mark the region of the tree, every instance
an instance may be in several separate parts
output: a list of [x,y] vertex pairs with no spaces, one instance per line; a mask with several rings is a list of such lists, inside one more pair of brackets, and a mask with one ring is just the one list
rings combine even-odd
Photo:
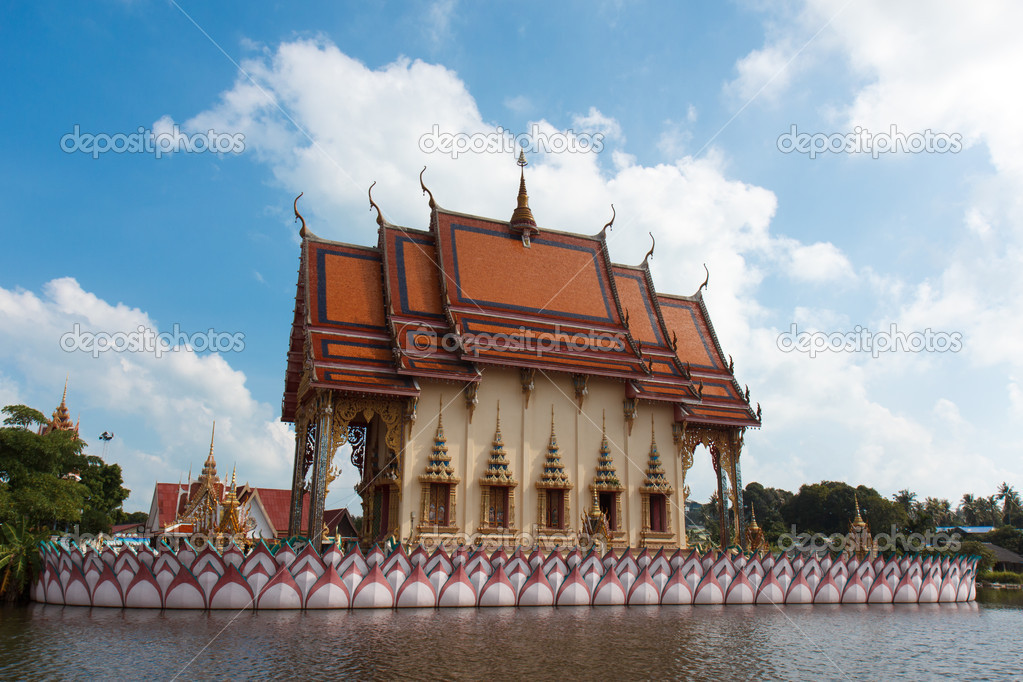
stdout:
[[926,497],[923,506],[923,513],[928,516],[935,527],[942,526],[948,526],[956,524],[955,513],[947,499],[940,498]]
[[47,423],[45,415],[37,410],[23,405],[11,405],[3,408],[2,413],[8,415],[4,420],[4,425],[19,427],[27,429],[34,425],[38,426]]
[[994,552],[980,542],[975,540],[968,540],[961,543],[960,549],[956,554],[963,556],[979,556],[980,560],[978,564],[978,572],[990,570],[993,566],[995,561],[995,557]]
[[794,496],[792,492],[786,490],[774,488],[766,488],[758,482],[751,482],[744,488],[744,516],[748,524],[752,513],[755,512],[759,526],[763,529],[766,540],[770,543],[777,543],[779,536],[786,532],[787,528],[781,510],[784,505],[791,501]]
[[1002,523],[1009,526],[1016,526],[1023,525],[1023,507],[1021,507],[1021,499],[1019,493],[1011,486],[1006,482],[1002,482],[998,488],[995,498],[1002,502]]
[[973,494],[966,493],[962,497],[957,513],[962,523],[967,526],[979,526],[979,513],[977,505],[977,500]]
[[718,510],[718,497],[716,491],[712,493],[709,502],[701,506],[701,513],[702,517],[700,521],[703,526],[708,537],[713,544],[720,546],[720,528]]
[[5,523],[0,525],[0,599],[7,601],[14,601],[24,598],[28,586],[38,570],[39,562],[39,543],[43,536],[28,530],[23,520],[18,527]]
[[1010,526],[1003,526],[990,532],[976,536],[972,536],[982,541],[994,544],[1009,550],[1018,554],[1023,552],[1023,532]]
[[76,434],[56,429],[42,436],[30,427],[47,422],[42,413],[21,404],[3,407],[4,426],[0,428],[0,522],[24,521],[30,529],[72,530],[77,523],[81,532],[109,531],[114,516],[129,493],[122,485],[121,471],[119,465],[107,465],[101,458],[85,454],[86,444]]
[[846,533],[855,513],[855,502],[858,497],[861,513],[875,534],[881,532],[890,533],[893,525],[897,532],[907,532],[909,519],[903,507],[895,502],[883,498],[876,490],[863,486],[854,488],[843,482],[823,481],[816,484],[804,484],[799,491],[781,510],[787,529],[794,525],[799,533],[803,532],[829,534]]

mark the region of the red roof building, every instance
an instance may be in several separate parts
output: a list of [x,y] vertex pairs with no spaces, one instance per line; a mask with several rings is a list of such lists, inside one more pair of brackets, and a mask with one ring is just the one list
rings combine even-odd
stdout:
[[[630,481],[616,499],[605,499],[627,544],[649,546],[685,544],[684,521],[679,513],[685,474],[698,444],[709,447],[723,499],[729,494],[734,511],[734,537],[741,542],[741,484],[738,463],[745,428],[760,427],[760,410],[752,407],[717,339],[702,295],[706,282],[691,297],[657,293],[647,263],[654,250],[638,265],[613,264],[605,237],[614,220],[594,235],[555,231],[538,225],[529,208],[523,170],[515,209],[509,222],[442,209],[429,193],[429,221],[420,229],[390,225],[377,209],[378,237],[376,246],[359,246],[318,238],[302,221],[299,275],[282,404],[282,420],[296,423],[297,441],[293,489],[304,494],[292,499],[291,531],[318,526],[327,487],[341,462],[334,459],[339,446],[350,446],[352,464],[360,470],[365,539],[430,537],[478,531],[493,514],[490,492],[478,480],[485,469],[498,403],[503,401],[504,440],[516,478],[523,482],[514,511],[516,491],[498,497],[509,528],[551,528],[547,511],[533,508],[556,497],[565,535],[581,531],[570,509],[585,510],[591,498],[588,485],[538,493],[529,482],[538,480],[549,433],[538,414],[553,409],[562,449],[572,452],[568,476],[583,485],[595,476],[605,415],[612,453]],[[675,443],[666,474],[676,484],[664,499],[641,492],[649,451],[633,435],[634,422],[653,418],[655,441]],[[458,483],[420,483],[442,430],[436,428],[442,410]],[[306,492],[312,500],[312,520],[297,518]]]

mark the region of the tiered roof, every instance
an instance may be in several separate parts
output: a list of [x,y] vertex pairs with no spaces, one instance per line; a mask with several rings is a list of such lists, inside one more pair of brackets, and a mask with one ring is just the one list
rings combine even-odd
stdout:
[[597,466],[597,472],[593,486],[595,495],[598,490],[602,491],[619,492],[624,490],[614,465],[608,440],[606,434],[606,421],[602,417],[602,437]]
[[660,460],[655,438],[654,431],[653,417],[651,417],[651,426],[652,436],[651,445],[646,472],[646,477],[641,489],[646,492],[657,493],[663,493],[670,496],[674,491],[665,473],[662,462]]
[[76,439],[79,434],[79,426],[73,422],[66,404],[68,381],[67,376],[61,402],[52,414],[51,420],[41,428],[40,433],[44,434],[54,431],[67,431],[72,433]]
[[566,473],[560,457],[555,431],[554,410],[552,405],[551,432],[547,452],[541,475],[537,483],[538,488],[569,489],[573,487]]
[[442,414],[439,414],[437,431],[435,435],[435,442],[428,460],[424,475],[419,476],[422,483],[446,483],[457,484],[461,479],[456,476],[446,444],[446,439],[443,431]]
[[516,210],[509,222],[446,210],[430,198],[430,227],[425,231],[395,226],[378,217],[378,246],[356,246],[317,238],[303,225],[299,277],[282,409],[282,419],[294,422],[304,379],[310,386],[357,394],[409,397],[419,395],[419,377],[468,383],[479,381],[481,366],[500,366],[606,377],[623,381],[625,397],[676,405],[676,419],[730,426],[759,426],[760,421],[726,364],[703,303],[702,288],[691,297],[659,295],[654,288],[646,258],[638,267],[611,263],[604,229],[592,236],[539,228],[529,209],[523,173]]
[[504,450],[500,427],[500,406],[498,402],[497,424],[487,469],[484,475],[480,480],[481,485],[498,486],[516,486],[517,482],[510,470],[510,463]]

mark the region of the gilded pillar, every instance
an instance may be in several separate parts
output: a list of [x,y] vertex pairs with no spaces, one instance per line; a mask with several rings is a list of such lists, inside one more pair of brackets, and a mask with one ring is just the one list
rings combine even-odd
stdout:
[[307,537],[311,540],[321,537],[322,530],[328,471],[330,467],[332,451],[331,434],[331,420],[333,412],[331,394],[324,392],[318,397],[316,413],[314,417],[317,421],[317,435],[310,495],[310,510],[307,529]]
[[288,536],[294,536],[301,534],[301,518],[305,491],[304,482],[306,471],[306,450],[308,421],[303,415],[296,419],[294,467],[291,504],[289,516]]
[[725,491],[726,485],[725,481],[726,471],[722,457],[723,453],[717,445],[711,446],[712,463],[717,479],[718,512],[719,522],[719,544],[723,549],[728,541],[728,526],[726,514],[725,499]]

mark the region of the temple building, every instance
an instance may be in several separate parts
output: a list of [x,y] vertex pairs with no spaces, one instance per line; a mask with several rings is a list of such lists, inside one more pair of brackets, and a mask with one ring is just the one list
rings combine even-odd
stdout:
[[66,404],[68,384],[68,378],[66,378],[64,389],[61,401],[58,407],[53,412],[50,420],[45,424],[41,425],[39,432],[42,436],[53,431],[66,431],[71,433],[74,439],[78,439],[79,435],[80,419],[78,424],[71,420],[69,409]]
[[[194,480],[190,470],[186,482],[170,483],[156,483],[144,532],[146,537],[191,538],[198,534],[213,542],[233,540],[239,543],[261,539],[270,540],[288,537],[288,526],[292,494],[291,490],[251,486],[237,483],[236,471],[232,472],[230,479],[219,477],[214,452],[214,428],[209,451],[199,476]],[[348,509],[326,510],[318,536],[354,538],[357,534]],[[303,519],[308,518],[308,504],[303,510]]]
[[731,510],[720,509],[721,537],[745,545],[739,459],[746,429],[760,427],[760,415],[734,377],[732,360],[721,349],[704,302],[705,281],[692,296],[657,293],[648,264],[653,248],[638,266],[612,263],[606,238],[615,218],[593,235],[542,229],[530,210],[523,167],[515,209],[507,221],[442,209],[420,178],[430,217],[420,229],[389,224],[370,195],[370,206],[377,211],[378,239],[371,247],[318,238],[301,217],[299,271],[282,406],[282,421],[295,423],[296,441],[289,534],[318,535],[327,492],[345,462],[334,460],[338,449],[347,444],[363,504],[362,540],[367,543],[389,538],[410,542],[489,540],[511,544],[573,545],[587,529],[602,527],[613,546],[685,547],[686,474],[696,451],[709,457],[718,479],[718,500],[729,500]]

